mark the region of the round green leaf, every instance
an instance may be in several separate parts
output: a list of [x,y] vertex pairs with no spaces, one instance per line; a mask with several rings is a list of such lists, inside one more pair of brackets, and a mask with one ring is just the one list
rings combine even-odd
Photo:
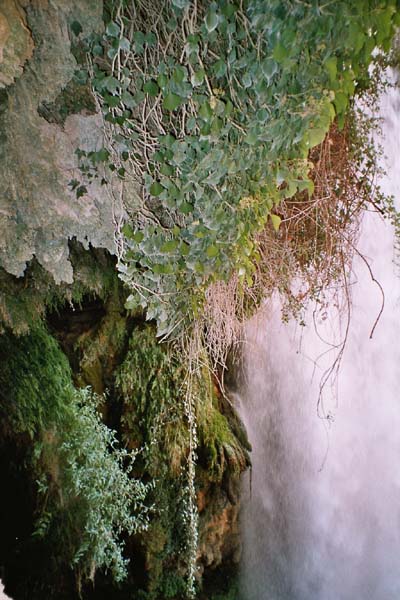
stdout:
[[152,196],[158,196],[162,193],[164,189],[162,185],[158,182],[154,182],[150,187],[150,189],[149,190]]
[[150,80],[145,83],[142,90],[150,96],[155,97],[157,96],[159,92],[159,88],[157,84],[154,80]]
[[191,82],[194,87],[200,86],[203,82],[205,77],[205,73],[204,69],[201,69],[192,74],[191,78]]
[[219,248],[215,245],[209,245],[206,251],[208,257],[211,258],[215,258],[219,253]]
[[163,244],[161,248],[161,252],[173,252],[178,246],[179,245],[179,241],[175,239],[171,239],[173,240],[169,240]]
[[205,24],[208,31],[210,33],[216,29],[218,25],[219,21],[219,19],[218,14],[214,11],[216,10],[209,10],[205,18]]
[[132,237],[132,239],[138,244],[142,242],[144,238],[144,236],[143,232],[139,231],[136,231]]
[[126,37],[122,37],[119,41],[118,44],[119,48],[127,52],[130,50],[130,42]]
[[160,74],[157,79],[158,86],[163,90],[164,90],[167,85],[168,81],[168,79],[166,75],[164,74]]
[[180,206],[180,211],[185,214],[188,214],[192,212],[193,210],[193,205],[187,202],[183,202]]
[[279,62],[283,61],[288,55],[288,50],[280,43],[278,43],[275,47],[273,51],[273,56],[276,61]]
[[153,47],[156,45],[157,39],[156,34],[155,36],[154,32],[148,32],[145,36],[144,38],[145,42],[149,47]]
[[267,58],[262,61],[261,65],[261,69],[264,76],[269,80],[273,77],[273,76],[278,70],[278,66],[276,61],[270,58]]
[[271,220],[273,227],[275,231],[278,231],[281,223],[281,217],[277,216],[279,215],[271,214]]
[[310,149],[320,144],[324,139],[327,132],[325,129],[319,128],[315,128],[317,129],[313,129],[308,132],[308,142]]
[[161,165],[160,170],[161,174],[166,175],[164,176],[171,177],[174,173],[174,168],[170,165],[166,163],[165,163]]
[[182,256],[188,256],[190,251],[190,245],[185,242],[182,242],[180,246],[180,252]]
[[213,112],[209,102],[204,102],[200,108],[199,113],[200,117],[207,121],[211,119],[213,115]]
[[177,95],[173,93],[169,93],[164,99],[163,104],[164,109],[169,110],[167,111],[172,111],[176,109],[180,106],[182,100],[181,100],[180,96]]
[[121,96],[121,99],[124,105],[129,109],[134,108],[137,104],[134,97],[133,98],[132,94],[127,91],[124,91]]
[[71,25],[71,29],[75,36],[79,36],[80,32],[81,34],[83,30],[81,24],[77,21],[73,21]]
[[109,22],[106,28],[106,34],[111,37],[117,38],[119,36],[120,32],[120,28],[118,24],[114,22]]

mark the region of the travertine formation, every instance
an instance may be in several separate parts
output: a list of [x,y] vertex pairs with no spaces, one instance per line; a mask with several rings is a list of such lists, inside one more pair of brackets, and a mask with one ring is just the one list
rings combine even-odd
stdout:
[[[118,183],[113,195],[108,187],[95,183],[88,188],[88,193],[78,199],[68,186],[69,181],[80,176],[75,149],[97,150],[103,146],[100,115],[78,108],[74,115],[73,105],[76,86],[71,85],[78,66],[73,51],[84,35],[102,28],[102,3],[95,0],[34,0],[28,1],[4,0],[0,5],[0,135],[0,266],[15,276],[22,276],[28,262],[35,256],[41,265],[52,274],[56,282],[73,282],[73,273],[69,259],[68,239],[75,238],[85,246],[102,247],[114,252],[113,211],[120,211]],[[69,113],[62,122],[46,117],[45,107],[56,105],[58,97],[69,92]],[[79,40],[70,29],[73,22],[80,22],[82,30]],[[131,201],[135,202],[135,190],[130,189]]]
[[26,15],[22,5],[27,3],[20,3],[4,0],[1,5],[0,10],[0,88],[3,88],[11,84],[22,74],[25,62],[32,57],[34,44],[31,33],[27,26]]

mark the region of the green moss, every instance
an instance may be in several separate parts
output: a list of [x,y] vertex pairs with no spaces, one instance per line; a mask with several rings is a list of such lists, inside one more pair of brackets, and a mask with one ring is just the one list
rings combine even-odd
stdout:
[[208,457],[208,467],[211,472],[213,478],[220,480],[225,470],[229,465],[235,472],[240,472],[243,468],[241,456],[243,452],[238,442],[230,428],[226,417],[213,407],[209,411],[199,423],[199,435],[201,444],[203,445]]
[[163,464],[168,460],[171,470],[178,474],[187,449],[188,437],[183,407],[184,365],[178,361],[178,358],[167,345],[160,345],[156,337],[155,328],[149,325],[141,329],[134,329],[130,340],[127,354],[123,363],[117,371],[116,383],[123,397],[123,406],[122,423],[125,439],[128,444],[135,443],[145,444],[148,448],[147,467],[153,476],[158,476]]
[[[148,467],[153,476],[158,476],[162,464],[168,459],[171,472],[179,473],[186,456],[188,444],[188,434],[186,418],[183,406],[183,398],[185,394],[185,366],[177,355],[168,346],[158,344],[155,328],[148,326],[141,330],[134,330],[125,360],[118,372],[117,381],[124,399],[124,407],[122,421],[125,433],[125,438],[128,443],[138,440],[149,447]],[[198,399],[196,411],[199,442],[199,453],[208,476],[211,480],[220,481],[226,469],[239,473],[245,469],[249,462],[246,449],[232,429],[230,421],[219,409],[219,402],[208,371],[204,369],[202,378],[198,380],[195,394]]]
[[38,108],[38,113],[50,123],[55,123],[64,125],[66,119],[69,115],[76,114],[83,112],[93,114],[96,112],[96,106],[89,84],[79,84],[74,78],[66,86],[52,103],[42,103]]
[[[187,526],[185,515],[187,511],[187,495],[186,462],[189,443],[187,417],[184,405],[186,389],[186,364],[171,346],[157,342],[155,327],[148,325],[133,330],[125,359],[117,373],[116,382],[123,401],[122,418],[123,437],[129,446],[144,446],[143,468],[155,481],[152,497],[156,511],[150,526],[143,539],[145,549],[148,578],[147,595],[148,600],[184,597],[186,564],[185,565]],[[215,391],[208,371],[204,369],[201,379],[197,379],[195,393],[199,448],[198,452],[197,485],[206,487],[210,481],[220,483],[227,470],[236,476],[248,465],[248,453],[232,429],[232,420],[229,415],[220,413],[221,400]]]
[[100,400],[87,389],[76,390],[73,386],[71,372],[66,358],[54,338],[42,327],[37,327],[28,335],[17,337],[8,332],[0,336],[0,386],[3,401],[0,406],[2,420],[7,422],[8,435],[28,434],[31,441],[28,445],[31,453],[30,476],[38,484],[36,536],[45,537],[53,555],[52,564],[57,568],[73,567],[79,579],[93,578],[96,569],[110,570],[117,581],[126,574],[126,562],[122,554],[121,534],[140,531],[146,527],[148,510],[144,502],[148,487],[139,480],[129,477],[134,465],[125,450],[120,450],[114,433],[102,423],[97,407]]
[[228,399],[220,398],[209,381],[209,377],[205,375],[202,382],[203,393],[201,402],[197,408],[197,420],[200,451],[204,458],[207,475],[210,480],[220,482],[226,469],[237,475],[249,465],[248,445],[238,438],[237,432],[231,421],[238,420],[234,411],[230,406],[230,415],[222,414],[220,405],[228,404]]
[[131,327],[130,321],[124,307],[124,299],[117,286],[109,297],[104,306],[105,314],[94,330],[82,331],[74,343],[71,352],[76,355],[79,366],[79,371],[76,375],[76,383],[82,387],[90,385],[96,393],[102,394],[112,385],[114,373],[122,357]]
[[37,436],[40,432],[59,425],[63,416],[63,409],[70,402],[72,395],[71,374],[67,359],[60,349],[56,341],[42,328],[36,328],[31,335],[17,337],[8,332],[0,336],[0,386],[5,400],[1,405],[2,414],[16,431],[29,433],[31,437]]
[[41,322],[46,312],[56,310],[67,302],[79,305],[85,297],[92,297],[107,298],[117,286],[121,286],[115,268],[115,261],[107,251],[94,249],[86,250],[79,243],[70,241],[70,257],[74,272],[74,281],[71,285],[65,283],[56,285],[51,275],[40,266],[35,259],[29,265],[23,278],[17,278],[0,269],[0,331],[7,327],[18,334],[26,333]]
[[127,354],[116,375],[116,385],[121,395],[123,404],[121,422],[124,441],[131,447],[143,446],[142,470],[156,482],[150,496],[155,508],[151,524],[143,539],[145,549],[148,578],[146,598],[152,600],[183,597],[186,584],[186,559],[184,550],[186,542],[185,504],[186,498],[185,462],[188,445],[188,431],[183,404],[184,366],[168,346],[159,344],[153,326],[147,325],[134,329],[129,341]]

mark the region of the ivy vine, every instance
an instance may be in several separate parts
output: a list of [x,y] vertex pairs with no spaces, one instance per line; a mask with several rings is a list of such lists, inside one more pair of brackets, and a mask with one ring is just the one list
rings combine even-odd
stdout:
[[[106,147],[79,158],[90,177],[97,176],[99,164],[106,167],[102,183],[107,183],[109,173],[138,182],[142,191],[135,212],[119,233],[122,249],[119,266],[121,278],[133,288],[127,306],[143,306],[149,319],[156,319],[160,336],[180,332],[201,312],[205,289],[214,281],[227,280],[234,274],[250,287],[258,255],[255,235],[269,223],[278,231],[281,219],[274,212],[279,202],[305,190],[314,193],[307,153],[323,141],[334,119],[343,126],[351,99],[358,90],[367,87],[374,47],[388,50],[398,18],[395,0],[316,1],[312,2],[245,0],[239,2],[174,0],[151,3],[113,0],[107,4],[105,33],[89,39],[89,69],[92,86],[101,107],[106,129]],[[72,182],[78,193],[85,193],[84,183]]]

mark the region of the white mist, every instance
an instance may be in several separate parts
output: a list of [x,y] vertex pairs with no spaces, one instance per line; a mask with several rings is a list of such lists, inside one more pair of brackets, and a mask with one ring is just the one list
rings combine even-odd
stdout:
[[[244,546],[241,573],[241,600],[400,600],[400,279],[393,262],[393,229],[376,215],[368,215],[364,220],[359,247],[368,260],[385,293],[385,309],[371,340],[369,336],[381,304],[381,293],[361,259],[355,258],[354,269],[357,282],[352,288],[352,316],[348,341],[341,366],[337,392],[326,398],[324,409],[331,419],[322,421],[317,414],[318,386],[322,372],[312,363],[325,348],[311,326],[301,329],[293,323],[287,325],[281,324],[279,305],[273,303],[267,312],[268,316],[255,318],[248,326],[248,382],[240,400],[240,411],[253,446],[253,466],[251,492],[249,479],[245,478],[242,523]],[[391,88],[382,98],[383,140],[388,176],[383,183],[385,192],[394,194],[400,205],[400,90]],[[334,328],[338,325],[333,314],[328,323],[320,323],[321,331],[328,335],[328,327]],[[320,369],[327,365],[332,354],[319,362]]]

